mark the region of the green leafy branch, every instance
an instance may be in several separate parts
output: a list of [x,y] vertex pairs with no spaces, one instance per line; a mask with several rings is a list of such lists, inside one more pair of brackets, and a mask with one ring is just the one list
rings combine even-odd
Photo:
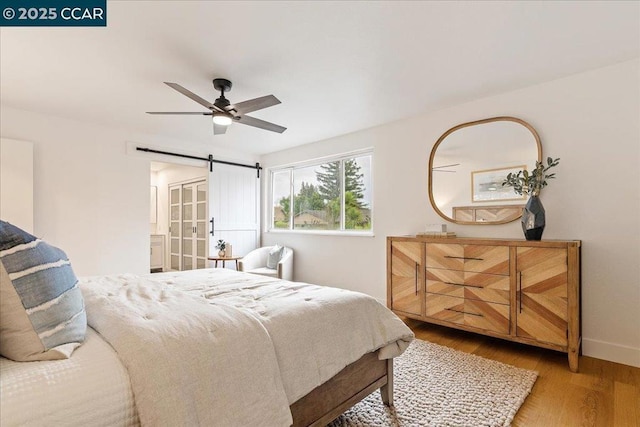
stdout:
[[530,174],[526,169],[516,172],[518,173],[509,173],[504,181],[503,180],[502,186],[508,186],[513,187],[515,193],[519,195],[528,195],[539,196],[541,189],[548,185],[547,180],[555,178],[555,173],[547,173],[551,168],[557,166],[559,163],[560,158],[553,159],[550,157],[547,158],[547,166],[544,166],[543,162],[536,161],[536,166]]

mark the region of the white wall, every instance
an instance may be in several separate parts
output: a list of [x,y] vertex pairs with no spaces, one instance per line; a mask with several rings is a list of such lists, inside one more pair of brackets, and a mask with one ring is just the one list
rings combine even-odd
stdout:
[[31,141],[34,145],[34,234],[65,250],[78,276],[129,272],[141,274],[149,271],[149,253],[150,237],[149,212],[150,160],[167,161],[167,157],[141,153],[128,153],[127,142],[135,141],[145,146],[163,148],[174,146],[174,150],[206,157],[211,151],[218,158],[226,158],[254,163],[256,159],[252,156],[212,148],[208,153],[191,149],[188,142],[171,140],[120,129],[116,129],[23,111],[3,106],[0,113],[0,137]]
[[28,232],[33,233],[34,202],[33,197],[33,142],[1,138],[0,143],[0,218]]
[[[640,308],[640,174],[640,69],[638,59],[434,112],[419,115],[413,118],[288,150],[263,156],[263,166],[268,167],[374,146],[374,237],[325,236],[263,232],[263,245],[279,243],[288,245],[295,249],[295,280],[331,285],[368,293],[382,300],[386,299],[386,236],[411,234],[422,230],[425,224],[442,222],[429,204],[427,189],[427,166],[430,150],[442,133],[457,124],[490,117],[508,115],[520,118],[530,123],[540,134],[544,156],[561,157],[560,165],[555,170],[557,177],[541,194],[548,220],[543,239],[582,239],[582,273],[583,353],[587,355],[640,367],[640,331],[637,318]],[[449,229],[465,237],[523,238],[520,222],[495,226],[464,226],[449,224]],[[263,184],[264,207],[268,202]]]

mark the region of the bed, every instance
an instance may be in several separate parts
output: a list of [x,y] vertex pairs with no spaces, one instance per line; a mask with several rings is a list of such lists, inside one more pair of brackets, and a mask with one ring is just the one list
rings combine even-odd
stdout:
[[392,404],[392,359],[404,351],[413,338],[412,332],[384,306],[369,296],[340,289],[286,281],[223,269],[206,269],[138,276],[132,274],[81,278],[80,287],[84,297],[89,328],[84,342],[69,359],[58,361],[20,362],[0,358],[0,425],[107,425],[111,426],[160,425],[238,425],[293,426],[324,425],[372,392],[380,388],[383,401]]

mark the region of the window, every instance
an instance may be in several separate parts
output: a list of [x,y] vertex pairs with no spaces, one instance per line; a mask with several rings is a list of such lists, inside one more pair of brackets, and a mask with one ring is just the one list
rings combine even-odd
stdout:
[[372,228],[372,154],[368,152],[333,158],[323,162],[309,163],[271,170],[271,204],[272,208],[270,230],[290,230],[303,231],[308,230],[366,232],[370,232]]

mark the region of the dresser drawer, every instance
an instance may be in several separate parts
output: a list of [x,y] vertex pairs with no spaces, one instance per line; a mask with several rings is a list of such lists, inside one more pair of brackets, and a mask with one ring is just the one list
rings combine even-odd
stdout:
[[426,316],[436,319],[503,334],[509,334],[510,314],[509,305],[492,303],[480,300],[475,300],[445,295],[426,293]]
[[427,293],[426,294],[426,316],[459,324],[464,324],[464,298],[455,297],[446,295]]
[[426,291],[435,294],[441,294],[463,298],[464,296],[464,272],[459,270],[453,270],[433,268],[426,268]]
[[442,244],[428,243],[426,246],[426,268],[435,268],[455,270],[463,270],[464,264],[464,246],[459,244]]
[[468,271],[473,272],[493,274],[509,275],[509,248],[505,246],[471,245],[428,243],[426,246],[426,267]]
[[464,297],[467,299],[473,299],[496,303],[510,305],[510,276],[469,272],[464,271],[464,282],[465,286]]
[[509,276],[469,272],[464,271],[430,268],[426,268],[426,291],[432,293],[445,295],[483,300],[489,302],[508,304],[510,303],[510,280]]
[[465,321],[465,325],[502,334],[509,334],[510,316],[510,312],[509,305],[491,303],[480,300],[465,298],[464,309],[465,313],[464,317]]

